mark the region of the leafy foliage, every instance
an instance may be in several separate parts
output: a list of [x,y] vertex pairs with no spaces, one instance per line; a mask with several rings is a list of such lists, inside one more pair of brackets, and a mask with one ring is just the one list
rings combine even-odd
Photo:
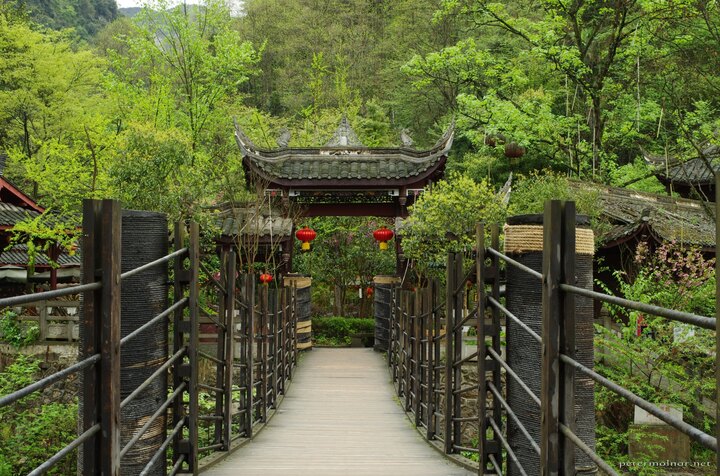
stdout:
[[345,346],[350,344],[352,336],[356,334],[374,334],[375,323],[374,319],[351,318],[345,317],[314,317],[312,322],[314,342],[319,345]]
[[34,21],[52,29],[63,29],[72,28],[78,36],[86,40],[92,37],[107,24],[113,21],[117,16],[117,3],[113,0],[55,0],[51,1],[35,0],[8,0],[9,8],[14,8],[18,13],[26,15]]
[[76,224],[65,222],[62,218],[54,214],[49,209],[34,218],[29,218],[17,222],[13,227],[8,248],[21,244],[27,246],[28,262],[28,269],[32,270],[39,255],[45,256],[52,267],[60,267],[51,257],[50,249],[63,250],[73,255],[77,247],[80,232]]
[[[712,400],[715,391],[714,358],[711,351],[715,344],[715,335],[707,330],[634,311],[609,307],[619,327],[618,333],[603,329],[595,345],[603,349],[601,362],[598,366],[603,374],[653,403],[669,403],[677,405],[684,410],[684,420],[709,433],[714,427],[714,412],[709,412],[705,403]],[[668,243],[651,252],[647,245],[639,245],[636,254],[637,274],[630,280],[621,272],[615,272],[621,294],[628,299],[704,315],[712,315],[715,308],[715,288],[714,259],[705,259],[699,250],[682,247],[675,243]],[[598,389],[596,405],[600,416],[600,447],[610,461],[621,462],[625,447],[627,426],[632,417],[632,405],[608,391]],[[693,455],[699,459],[708,455],[696,447]]]
[[35,324],[22,323],[16,312],[7,309],[0,317],[0,339],[5,342],[18,349],[24,346],[31,344],[36,341],[40,333],[39,327]]
[[[55,402],[49,403],[43,402],[41,394],[36,393],[13,405],[0,408],[0,474],[10,476],[27,474],[46,460],[49,454],[54,454],[77,437],[77,419],[78,407],[76,401],[70,404]],[[6,367],[0,375],[0,395],[6,395],[26,386],[35,381],[39,370],[39,362],[34,358],[18,355],[13,363]],[[71,453],[47,473],[53,475],[63,475],[72,474],[76,469],[75,453]]]
[[[295,253],[294,266],[300,272],[313,276],[314,282],[313,286],[328,286],[334,290],[334,315],[346,315],[345,305],[348,298],[348,291],[358,289],[364,290],[371,285],[374,276],[384,274],[393,274],[395,267],[395,254],[392,250],[379,251],[371,233],[382,224],[388,225],[385,219],[372,218],[362,219],[351,217],[328,217],[307,220],[307,224],[317,231],[317,238],[312,242],[313,250],[307,253],[301,253],[297,242]],[[359,312],[361,317],[370,314],[370,298],[363,292]]]
[[455,175],[445,180],[437,182],[432,189],[420,195],[411,210],[411,214],[404,224],[401,232],[404,252],[407,258],[414,260],[419,271],[428,271],[435,267],[443,267],[448,250],[460,251],[474,247],[476,224],[481,221],[489,223],[502,223],[505,216],[505,210],[501,199],[486,180],[478,183],[465,176]]

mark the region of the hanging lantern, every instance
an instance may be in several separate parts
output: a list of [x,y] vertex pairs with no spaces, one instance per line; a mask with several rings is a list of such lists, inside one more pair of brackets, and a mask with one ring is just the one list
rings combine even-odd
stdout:
[[310,251],[310,242],[315,239],[317,235],[315,231],[306,225],[305,227],[301,229],[296,232],[296,238],[302,242],[301,247],[302,251]]
[[384,225],[378,229],[373,232],[374,239],[379,242],[379,246],[380,250],[387,250],[388,246],[387,242],[393,238],[394,234],[392,230],[388,229]]
[[270,274],[266,273],[262,273],[259,277],[260,282],[264,284],[264,285],[268,285],[273,279],[273,276]]
[[524,147],[515,142],[509,142],[505,144],[504,155],[509,158],[519,158],[523,156],[526,151]]
[[374,290],[372,286],[368,286],[365,291],[366,295],[367,298],[371,298],[373,296],[374,292]]

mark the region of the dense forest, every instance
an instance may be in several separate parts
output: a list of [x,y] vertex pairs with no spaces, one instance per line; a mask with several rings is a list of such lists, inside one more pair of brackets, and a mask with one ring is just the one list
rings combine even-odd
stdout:
[[[444,180],[418,200],[404,233],[404,251],[421,272],[444,260],[447,231],[470,244],[475,220],[501,221],[507,214],[535,211],[544,197],[576,198],[582,212],[593,215],[593,197],[568,190],[566,181],[573,179],[666,194],[643,155],[669,159],[704,158],[708,146],[720,142],[720,1],[637,0],[245,0],[239,10],[220,0],[207,0],[198,5],[154,0],[131,17],[120,15],[114,0],[16,0],[0,2],[0,155],[7,155],[3,175],[70,222],[78,223],[81,198],[118,198],[125,207],[166,211],[171,219],[192,218],[212,226],[210,211],[219,202],[253,200],[245,185],[240,153],[232,135],[234,119],[258,146],[272,149],[286,128],[293,147],[324,145],[343,116],[347,116],[364,145],[399,146],[401,131],[412,136],[418,149],[432,145],[453,120],[455,139]],[[698,252],[666,244],[656,255],[637,256],[639,270],[633,283],[618,274],[619,286],[625,296],[705,314],[714,309],[714,265]],[[338,270],[337,262],[358,267],[362,292],[370,276],[393,269],[394,257],[375,258],[372,244],[339,240],[369,234],[376,222],[338,219],[314,221],[319,252],[296,260],[305,271]],[[661,393],[657,398],[691,407],[695,398],[713,397],[708,334],[698,334],[698,345],[654,343],[650,355],[628,325],[622,340],[602,344],[627,350],[630,359],[664,361],[652,370],[679,382],[688,378],[684,371],[693,367],[703,374],[691,378],[692,396]],[[605,423],[599,418],[598,443],[605,455],[621,461],[627,445],[627,421]],[[610,371],[648,399],[658,390],[622,369]],[[509,206],[495,195],[512,171],[516,180]],[[620,403],[600,390],[597,410],[617,413]],[[324,277],[328,303],[333,286],[351,286],[345,275]],[[715,423],[704,415],[690,415],[707,430]],[[680,356],[679,347],[694,349],[691,357]]]
[[[457,139],[449,169],[476,180],[502,184],[510,170],[526,174],[544,169],[587,180],[661,191],[642,158],[642,151],[668,157],[695,157],[718,133],[717,91],[720,87],[718,7],[714,2],[553,2],[371,1],[247,0],[237,15],[221,2],[173,7],[158,2],[131,19],[118,17],[113,2],[40,1],[4,2],[0,11],[0,149],[9,155],[6,175],[33,190],[42,204],[65,210],[76,210],[81,196],[117,196],[130,206],[159,208],[177,216],[194,214],[220,196],[236,194],[242,180],[238,152],[232,141],[233,116],[258,144],[272,147],[283,126],[291,129],[291,145],[322,144],[345,113],[367,145],[397,145],[400,130],[407,130],[420,147],[432,143],[453,117],[457,125]],[[520,160],[508,160],[502,152],[509,143],[527,151]]]

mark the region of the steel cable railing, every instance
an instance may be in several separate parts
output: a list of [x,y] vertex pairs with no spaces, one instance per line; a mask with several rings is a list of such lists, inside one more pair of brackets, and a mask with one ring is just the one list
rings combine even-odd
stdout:
[[[95,281],[58,290],[0,299],[0,306],[12,306],[84,292],[82,325],[87,336],[80,361],[10,394],[0,396],[0,407],[5,407],[76,374],[82,374],[84,381],[81,398],[85,398],[80,414],[80,435],[30,473],[43,474],[77,450],[85,448],[79,460],[79,473],[94,474],[98,471],[117,472],[120,463],[162,418],[168,418],[169,430],[163,431],[163,440],[141,464],[146,465],[140,474],[149,474],[156,465],[167,465],[170,474],[185,472],[197,474],[199,452],[215,450],[228,450],[232,439],[253,437],[252,426],[264,422],[285,393],[297,361],[296,290],[288,288],[278,290],[256,289],[253,275],[243,275],[240,288],[235,288],[234,253],[224,254],[224,289],[220,289],[219,328],[227,333],[219,334],[218,345],[225,350],[213,355],[198,348],[199,325],[198,312],[199,228],[193,223],[190,227],[190,246],[181,247],[185,233],[180,225],[175,226],[176,251],[120,274],[120,211],[116,201],[87,202],[85,208],[84,276]],[[145,270],[174,263],[174,303],[124,336],[120,336],[120,285],[127,278],[140,278]],[[173,349],[160,365],[120,402],[119,396],[120,352],[128,343],[149,332],[167,318],[171,321]],[[172,391],[130,435],[123,434],[124,446],[120,447],[120,413],[158,381],[166,381],[169,373],[172,378],[169,386]],[[215,415],[200,415],[198,409],[198,390],[211,390],[218,398]],[[213,385],[198,380],[198,358],[206,358],[217,366],[219,379]],[[216,421],[216,440],[202,446],[198,444],[199,421]],[[241,374],[240,385],[234,384],[233,368]],[[234,309],[236,302],[239,316],[236,330]],[[237,343],[240,355],[233,355]],[[173,455],[167,460],[172,445]]]
[[[718,453],[718,444],[716,438],[663,410],[629,390],[603,376],[560,351],[557,355],[558,362],[579,371],[597,383],[629,401],[685,434],[705,447]],[[557,288],[569,295],[573,294],[597,300],[602,302],[688,324],[715,331],[717,324],[716,318],[707,317],[626,299],[601,293],[560,282]],[[619,474],[591,448],[576,435],[561,419],[557,424],[558,431],[603,470],[608,474]],[[518,317],[511,312],[493,296],[487,296],[488,305],[501,313],[516,324],[536,341],[542,343],[543,339]],[[509,404],[502,397],[500,390],[492,385],[487,386],[496,399],[505,409],[508,416],[531,443],[535,451],[539,454],[541,449],[531,437],[524,425],[517,418]],[[541,400],[494,351],[488,349],[489,356],[500,364],[509,376],[515,380],[537,405],[542,406]],[[503,261],[508,265],[537,278],[543,279],[543,275],[512,259],[495,249],[489,248],[486,253]],[[496,421],[489,420],[496,432],[500,431]],[[513,457],[509,458],[524,472],[517,461]],[[566,219],[574,224],[574,215]],[[543,439],[548,436],[542,433]],[[565,405],[573,405],[571,401]]]
[[[101,354],[94,354],[72,365],[43,378],[10,394],[0,397],[0,408],[10,405],[34,393],[39,392],[52,385],[88,369],[101,361]],[[0,307],[12,306],[47,299],[51,299],[83,292],[98,291],[103,289],[103,282],[95,282],[66,288],[0,299]],[[96,435],[101,429],[100,423],[96,423],[35,469],[29,474],[43,474],[51,469],[59,462],[70,454],[81,445]],[[173,312],[187,304],[187,298],[164,311],[143,326],[130,334],[120,341],[121,345],[145,331],[153,324],[165,318]],[[159,259],[136,268],[121,275],[121,278],[126,278],[137,274],[152,267],[167,263],[171,260],[187,254],[187,247]],[[121,404],[121,409],[146,388],[153,380],[166,371],[178,359],[171,359],[141,385],[127,398]],[[121,456],[125,454],[157,417],[146,423],[146,428],[121,451]]]
[[[462,269],[462,257],[452,256],[448,259],[445,301],[440,307],[435,304],[440,289],[425,288],[415,292],[397,289],[393,295],[388,356],[392,378],[398,395],[408,413],[426,433],[426,438],[440,442],[446,452],[478,452],[483,470],[502,474],[503,458],[521,475],[528,471],[504,435],[503,427],[511,422],[546,468],[566,465],[567,461],[553,458],[549,451],[549,437],[555,431],[555,444],[563,438],[607,474],[618,474],[595,450],[576,434],[566,418],[574,412],[573,401],[565,401],[562,379],[574,377],[576,371],[645,410],[705,447],[718,452],[717,438],[672,415],[576,360],[573,353],[563,351],[562,325],[556,315],[542,318],[551,320],[562,345],[543,357],[539,365],[548,365],[554,359],[555,367],[563,373],[559,385],[545,387],[541,395],[535,393],[501,355],[499,343],[501,319],[511,322],[541,345],[545,338],[527,324],[524,316],[511,312],[501,300],[499,277],[500,263],[538,280],[538,287],[547,282],[546,274],[536,271],[498,250],[498,231],[495,227],[492,246],[484,247],[484,238],[478,238],[482,252],[476,253],[477,301],[471,302],[472,293],[464,291],[465,281],[474,273]],[[605,294],[561,282],[551,285],[561,292],[557,313],[562,309],[564,296],[575,295],[711,330],[718,326],[715,318],[670,309]],[[504,396],[505,386],[500,377],[501,370],[540,409],[544,420],[552,420],[533,431],[539,431],[540,439],[536,440]],[[479,450],[462,443],[459,427],[473,421],[473,415],[463,415],[456,401],[463,396],[473,394],[478,389],[493,399],[479,398]],[[459,354],[458,348],[467,325],[477,330],[478,350]],[[477,364],[481,371],[479,385],[463,383],[458,373],[463,365]],[[562,400],[560,410],[550,410],[547,398]],[[557,262],[574,260],[574,255],[551,257]],[[562,223],[574,223],[573,207]],[[545,227],[559,226],[555,215]],[[566,253],[564,246],[555,248],[561,253]],[[572,452],[562,457],[575,459]],[[564,243],[570,240],[560,235]],[[546,294],[550,284],[542,289]],[[445,351],[441,361],[440,350]]]

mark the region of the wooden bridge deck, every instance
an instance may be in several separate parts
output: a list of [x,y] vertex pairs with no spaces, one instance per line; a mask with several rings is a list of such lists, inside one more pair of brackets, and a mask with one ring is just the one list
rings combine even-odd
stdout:
[[381,355],[370,349],[315,349],[304,354],[287,395],[278,412],[256,438],[221,462],[201,474],[208,476],[262,475],[339,475],[346,476],[365,475],[463,476],[474,474],[450,462],[428,444],[413,427],[397,402],[386,365]]

